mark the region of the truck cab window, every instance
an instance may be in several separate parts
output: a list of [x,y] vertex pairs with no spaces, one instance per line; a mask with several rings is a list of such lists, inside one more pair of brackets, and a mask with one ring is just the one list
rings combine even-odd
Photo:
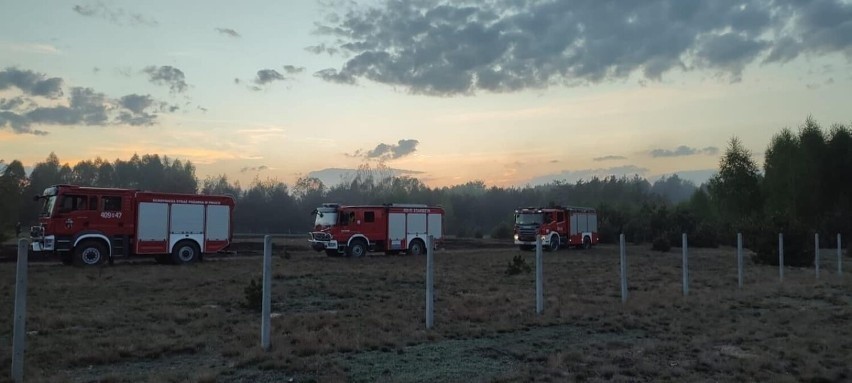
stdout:
[[98,207],[97,198],[96,196],[90,196],[88,206],[89,210],[97,210]]
[[104,196],[102,199],[103,201],[103,211],[121,211],[121,197]]
[[564,213],[560,211],[560,212],[557,213],[557,221],[559,222],[563,222],[564,220]]
[[369,223],[375,221],[375,212],[369,211],[368,211],[364,213],[364,221]]
[[62,201],[62,203],[60,207],[60,211],[65,212],[80,210],[86,210],[86,205],[87,199],[85,196],[73,195],[64,195]]

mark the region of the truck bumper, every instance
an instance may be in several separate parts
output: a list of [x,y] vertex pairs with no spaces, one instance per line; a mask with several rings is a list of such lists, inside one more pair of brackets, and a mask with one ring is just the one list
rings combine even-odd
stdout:
[[47,251],[51,252],[55,250],[55,237],[52,235],[48,236],[35,238],[32,238],[32,242],[31,247],[34,252],[43,252]]
[[336,240],[325,241],[313,240],[309,240],[310,245],[313,250],[317,251],[321,251],[331,249],[338,249],[338,244]]

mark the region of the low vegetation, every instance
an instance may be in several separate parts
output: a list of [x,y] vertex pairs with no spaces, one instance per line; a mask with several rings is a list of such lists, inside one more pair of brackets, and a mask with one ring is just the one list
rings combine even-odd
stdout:
[[[287,244],[292,258],[273,257],[272,350],[261,351],[259,312],[246,307],[246,290],[261,272],[261,256],[207,257],[205,262],[186,267],[159,266],[152,261],[118,262],[110,267],[90,269],[61,266],[57,261],[30,264],[26,379],[33,382],[240,381],[351,381],[355,382],[478,381],[845,381],[852,377],[852,327],[852,279],[832,273],[833,257],[825,256],[822,280],[815,280],[812,268],[788,268],[783,284],[778,282],[777,268],[746,262],[745,289],[737,289],[735,251],[729,247],[690,250],[690,297],[681,296],[680,252],[661,254],[644,245],[628,247],[630,300],[620,303],[618,248],[604,245],[587,250],[562,250],[544,253],[544,313],[536,317],[534,273],[504,275],[509,262],[532,264],[534,254],[488,239],[459,246],[451,242],[435,255],[435,329],[427,331],[424,324],[425,261],[423,257],[378,255],[359,259],[333,258],[307,250],[302,240]],[[0,265],[0,343],[11,345],[14,262]],[[0,347],[0,364],[10,366],[11,348]]]

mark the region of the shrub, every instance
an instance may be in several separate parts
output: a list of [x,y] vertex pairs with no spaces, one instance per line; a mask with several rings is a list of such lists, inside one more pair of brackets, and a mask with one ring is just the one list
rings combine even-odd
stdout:
[[718,231],[713,225],[706,223],[701,223],[698,227],[688,238],[688,244],[690,247],[709,248],[718,248],[719,242]]
[[509,276],[515,275],[523,273],[529,273],[532,269],[530,265],[526,263],[525,258],[521,255],[517,255],[513,257],[512,261],[508,263],[507,268],[505,274]]
[[652,250],[664,252],[668,252],[671,248],[671,244],[669,240],[667,238],[663,237],[658,237],[653,241],[652,246]]
[[813,233],[797,222],[793,222],[777,220],[772,220],[771,222],[762,224],[753,229],[749,239],[751,249],[755,251],[754,261],[759,264],[772,265],[778,265],[778,233],[783,233],[784,247],[784,264],[790,266],[809,266],[813,264]]
[[483,236],[482,230],[478,229],[476,229],[474,233],[474,238],[478,239],[482,239],[484,235]]
[[243,303],[243,307],[253,310],[257,311],[261,311],[262,307],[262,294],[263,292],[262,279],[258,278],[256,281],[255,278],[251,278],[249,284],[244,290],[245,298],[245,302]]
[[508,239],[512,238],[513,231],[511,226],[504,222],[494,227],[490,236],[495,239]]

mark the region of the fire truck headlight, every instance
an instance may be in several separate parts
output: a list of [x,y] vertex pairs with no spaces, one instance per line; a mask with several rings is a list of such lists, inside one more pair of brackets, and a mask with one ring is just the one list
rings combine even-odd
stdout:
[[519,235],[518,234],[514,234],[514,240],[518,240],[519,239]]
[[541,235],[541,240],[544,241],[546,240],[546,236],[545,235]]

